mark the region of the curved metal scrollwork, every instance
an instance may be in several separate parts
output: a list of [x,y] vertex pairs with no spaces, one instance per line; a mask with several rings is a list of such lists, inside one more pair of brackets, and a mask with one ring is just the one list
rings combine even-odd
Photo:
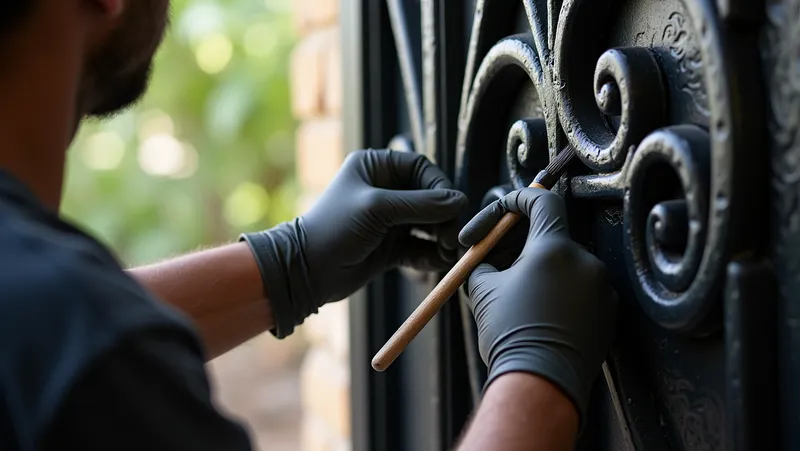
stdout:
[[542,119],[529,119],[516,121],[510,128],[506,150],[506,156],[510,179],[514,188],[518,189],[528,186],[536,175],[535,169],[547,165],[547,160],[541,161],[542,150],[548,148],[546,122]]
[[[464,93],[459,123],[459,132],[457,140],[457,183],[470,199],[481,199],[483,194],[491,186],[480,186],[474,182],[483,178],[474,176],[477,172],[495,169],[499,163],[494,156],[497,148],[508,147],[506,163],[511,174],[512,182],[516,188],[521,188],[530,172],[534,174],[540,169],[529,163],[537,159],[543,152],[545,156],[554,155],[554,147],[549,144],[553,137],[553,126],[556,120],[556,116],[548,98],[546,86],[547,80],[530,35],[516,35],[501,40],[488,51],[476,73],[470,90]],[[512,104],[519,86],[526,81],[535,87],[534,111],[544,111],[545,119],[533,118],[515,123],[507,134],[505,121],[496,111],[492,111],[484,101],[491,98],[492,103]],[[508,137],[507,142],[503,143],[504,136]]]
[[[633,154],[627,176],[624,200],[624,234],[630,271],[640,282],[633,287],[639,292],[640,298],[652,301],[641,304],[650,316],[667,325],[675,318],[701,317],[709,306],[709,293],[697,289],[689,290],[698,273],[703,257],[707,232],[709,163],[708,158],[708,132],[692,125],[679,125],[658,130],[647,136]],[[650,186],[649,180],[667,181],[659,186]],[[707,275],[700,273],[701,279]]]
[[[639,33],[635,24],[617,24],[607,2],[573,0],[540,2],[525,0],[524,4],[531,32],[504,38],[491,45],[494,31],[481,22],[484,16],[500,14],[500,2],[479,1],[471,41],[459,120],[456,183],[477,200],[490,186],[476,186],[476,171],[486,171],[498,164],[493,157],[505,141],[507,171],[515,188],[523,187],[565,144],[570,144],[592,175],[573,175],[569,185],[573,197],[621,199],[623,204],[625,250],[633,286],[641,306],[653,320],[665,328],[692,334],[708,330],[709,314],[717,304],[721,280],[730,250],[729,221],[735,199],[731,173],[736,157],[730,135],[733,115],[725,56],[721,49],[720,24],[712,2],[677,0],[668,1],[654,14],[661,28],[651,27]],[[510,104],[516,92],[527,82],[536,94],[523,116],[510,121],[492,110],[492,106]],[[658,173],[659,185],[648,183]]]
[[[666,109],[663,92],[663,79],[660,68],[652,52],[648,49],[640,47],[624,47],[608,50],[601,55],[597,63],[594,75],[595,102],[602,114],[598,114],[590,108],[580,106],[580,98],[585,96],[584,89],[571,89],[570,72],[580,70],[570,68],[574,52],[562,51],[556,53],[556,83],[564,88],[559,90],[559,112],[564,129],[569,140],[583,162],[593,170],[603,172],[617,170],[621,167],[630,148],[636,145],[646,134],[665,123]],[[560,30],[558,43],[565,45],[560,40],[567,40],[566,31]]]

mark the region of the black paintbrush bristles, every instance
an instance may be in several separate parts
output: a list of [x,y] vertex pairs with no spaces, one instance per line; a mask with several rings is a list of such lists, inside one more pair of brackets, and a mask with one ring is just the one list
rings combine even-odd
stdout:
[[553,187],[575,157],[575,152],[572,146],[568,145],[550,162],[546,168],[538,173],[533,182],[540,184],[549,190]]

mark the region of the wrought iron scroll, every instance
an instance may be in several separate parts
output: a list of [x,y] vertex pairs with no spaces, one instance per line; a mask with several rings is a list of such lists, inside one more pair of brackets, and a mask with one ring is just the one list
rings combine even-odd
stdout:
[[[586,0],[550,1],[523,1],[531,29],[530,33],[508,37],[486,49],[484,15],[499,8],[499,2],[487,0],[478,3],[463,92],[457,146],[457,184],[475,197],[489,187],[474,187],[475,171],[487,168],[486,146],[495,144],[487,135],[507,135],[507,166],[515,187],[525,185],[527,172],[542,169],[525,167],[531,154],[546,153],[551,157],[568,142],[593,175],[571,177],[570,186],[573,197],[617,198],[623,201],[627,259],[636,296],[645,312],[662,327],[691,334],[702,333],[720,325],[719,317],[709,322],[709,313],[718,310],[725,266],[734,246],[731,225],[742,217],[737,204],[745,194],[732,185],[747,150],[733,144],[742,105],[733,99],[730,75],[738,62],[723,47],[723,26],[712,1],[673,1],[674,10],[666,12],[664,32],[629,39],[637,46],[616,46],[608,37],[609,48],[602,49],[602,39],[587,43],[589,34],[600,35],[606,3]],[[507,125],[491,122],[491,105],[502,104],[512,88],[525,80],[535,86],[543,117],[524,118],[506,133],[496,129]],[[545,128],[546,141],[538,138],[521,150],[512,148],[532,125]],[[671,98],[690,95],[697,108],[687,113],[672,110]],[[648,174],[664,175],[665,187],[646,184]]]
[[[620,169],[629,150],[638,143],[651,131],[665,124],[666,109],[661,71],[653,53],[649,49],[641,47],[626,47],[608,50],[599,57],[594,74],[595,103],[601,114],[580,103],[585,100],[584,86],[570,83],[570,79],[580,70],[573,67],[575,59],[584,57],[580,52],[563,50],[556,53],[555,82],[559,89],[559,113],[565,133],[581,159],[590,168],[599,172],[608,172]],[[579,46],[574,28],[585,26],[579,20],[570,16],[571,8],[564,19],[558,33],[557,44],[559,49],[573,49]],[[619,118],[613,126],[608,118]]]
[[[472,78],[472,86],[465,96],[466,102],[459,119],[459,130],[456,146],[456,185],[465,192],[472,201],[479,199],[490,187],[474,183],[484,178],[479,173],[492,167],[495,160],[491,148],[505,148],[509,141],[538,133],[528,129],[534,122],[525,122],[512,127],[511,138],[502,139],[509,134],[502,130],[504,125],[497,112],[490,110],[485,102],[488,97],[495,104],[510,104],[520,84],[526,81],[534,84],[539,102],[545,114],[544,123],[547,138],[526,142],[524,154],[531,155],[543,152],[555,156],[555,147],[549,144],[555,140],[556,115],[550,98],[547,80],[530,35],[516,35],[504,39],[493,46],[484,57],[474,76],[466,74],[465,78]],[[512,180],[517,189],[522,183],[519,169],[523,164],[516,164],[517,153],[513,152],[509,157],[514,163],[510,170],[516,175]],[[535,148],[534,144],[545,147]]]
[[[719,23],[714,6],[706,2],[687,1],[682,3],[682,10],[672,13],[664,34],[673,38],[666,43],[678,66],[685,63],[686,52],[694,56],[692,67],[697,75],[681,80],[682,84],[674,87],[657,80],[653,63],[642,51],[657,55],[656,50],[640,49],[635,58],[613,58],[614,63],[628,62],[621,70],[607,71],[608,51],[602,55],[595,71],[595,89],[597,104],[610,126],[603,129],[596,114],[573,114],[575,99],[568,94],[581,92],[577,89],[564,89],[561,116],[568,136],[586,165],[598,172],[618,171],[618,176],[610,181],[607,175],[598,177],[600,193],[608,193],[609,185],[617,187],[616,194],[622,194],[627,258],[634,289],[644,311],[662,327],[690,333],[706,331],[708,314],[718,305],[722,275],[729,251],[729,229],[732,207],[734,150],[729,128],[732,123],[729,82]],[[667,125],[663,103],[669,96],[661,87],[683,89],[691,86],[697,92],[711,92],[704,98],[709,104],[700,106],[711,114],[708,128],[659,128]],[[580,2],[574,2],[572,8],[566,8],[566,16],[572,19],[559,29],[557,41],[563,45],[575,41],[570,35],[586,23],[577,12]],[[573,183],[573,195],[595,195],[590,175]],[[556,56],[561,81],[570,82],[570,61],[579,55]],[[617,92],[622,106],[618,121],[614,122],[617,111],[601,108]],[[647,175],[661,173],[661,180],[673,180],[670,186],[647,186]],[[686,50],[673,48],[681,34],[695,45]],[[604,84],[600,75],[604,72],[613,72],[619,77]],[[643,116],[650,120],[633,123],[630,118]]]
[[547,140],[547,129],[546,122],[542,119],[530,119],[516,121],[510,128],[506,149],[507,164],[511,181],[515,189],[519,189],[529,185],[536,175],[535,170],[543,164],[537,160],[537,153],[548,147]]
[[[624,238],[632,274],[639,282],[635,287],[646,312],[663,326],[674,328],[684,327],[687,320],[700,320],[710,309],[714,300],[713,284],[704,289],[690,289],[703,262],[708,226],[709,137],[706,131],[694,125],[681,125],[664,128],[651,133],[641,142],[629,161],[624,193]],[[654,175],[663,183],[672,174],[677,175],[678,183],[652,187],[648,182]]]

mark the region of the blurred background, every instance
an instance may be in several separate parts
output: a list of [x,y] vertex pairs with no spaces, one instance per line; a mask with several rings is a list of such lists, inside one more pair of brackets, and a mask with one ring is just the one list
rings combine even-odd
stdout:
[[[338,2],[327,0],[172,0],[172,27],[158,55],[149,92],[136,107],[108,121],[84,124],[69,153],[67,184],[63,214],[106,243],[127,266],[150,263],[205,247],[231,242],[242,232],[269,228],[302,212],[324,186],[341,161],[337,99],[338,94]],[[326,368],[324,348],[345,349],[326,330],[314,329],[314,321],[334,326],[339,337],[346,337],[346,306],[342,304],[335,313],[323,313],[286,340],[279,342],[268,333],[209,363],[218,404],[249,427],[258,450],[348,449],[347,404],[347,374]],[[330,411],[330,401],[302,401],[330,397],[330,377],[337,383],[337,410]],[[313,402],[328,404],[315,409],[327,412],[334,420],[326,422],[314,410]],[[301,148],[321,148],[320,140],[330,149],[312,156]],[[295,166],[298,160],[306,161],[305,169]]]
[[184,253],[208,244],[229,242],[244,230],[266,228],[294,216],[297,191],[294,174],[294,130],[289,83],[289,57],[296,39],[291,18],[291,0],[173,0],[172,27],[157,57],[149,92],[137,107],[107,122],[85,124],[70,153],[64,214],[87,227],[113,248],[126,263],[137,265]]

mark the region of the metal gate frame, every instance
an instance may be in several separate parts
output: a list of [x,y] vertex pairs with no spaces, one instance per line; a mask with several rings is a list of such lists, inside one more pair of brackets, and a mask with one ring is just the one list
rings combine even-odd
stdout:
[[[341,8],[341,24],[343,45],[345,144],[347,149],[386,148],[392,140],[419,141],[423,126],[434,126],[434,131],[421,151],[453,177],[454,157],[437,149],[452,149],[455,143],[459,97],[465,57],[465,31],[464,3],[439,0],[422,2],[421,17],[403,17],[420,10],[418,2],[394,1],[371,1],[343,0]],[[388,372],[378,374],[369,366],[372,357],[416,305],[409,304],[431,289],[435,280],[429,276],[392,271],[351,297],[350,317],[353,450],[450,449],[464,426],[472,406],[463,341],[461,305],[451,301]],[[398,75],[402,69],[413,75],[414,92],[419,92],[422,71],[433,66],[439,67],[437,80],[428,79],[422,87],[426,99],[424,119],[418,115],[409,122],[407,105],[420,100],[398,95],[405,80]],[[413,56],[400,63],[391,24],[392,19],[405,21],[402,28],[408,32],[399,43]],[[430,46],[436,46],[436,59],[420,62],[421,38]],[[430,399],[431,404],[419,410],[420,396]],[[444,68],[454,68],[455,74],[447,74]],[[408,402],[409,396],[414,396],[417,402]],[[390,16],[390,6],[396,9]]]

